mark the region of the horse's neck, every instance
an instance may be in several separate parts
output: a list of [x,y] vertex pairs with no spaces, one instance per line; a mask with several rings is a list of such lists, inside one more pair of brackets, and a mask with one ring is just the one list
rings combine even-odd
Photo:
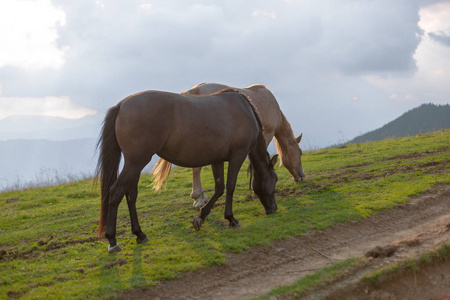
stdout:
[[258,136],[255,147],[252,150],[249,154],[249,158],[251,163],[252,164],[255,171],[258,172],[263,168],[266,163],[266,158],[267,154],[266,145],[264,137],[262,133],[261,132]]
[[278,144],[281,148],[281,150],[285,150],[286,149],[290,146],[295,145],[295,137],[291,126],[282,112],[280,110],[281,116],[281,122],[280,126],[276,129],[274,136]]

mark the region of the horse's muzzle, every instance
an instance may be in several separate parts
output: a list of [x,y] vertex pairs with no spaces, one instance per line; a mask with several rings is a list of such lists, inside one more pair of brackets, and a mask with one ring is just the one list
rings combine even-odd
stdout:
[[304,170],[301,170],[298,175],[298,176],[293,179],[297,182],[300,181],[301,181],[306,177],[303,171]]
[[277,205],[275,202],[272,207],[272,208],[269,209],[265,209],[265,212],[267,215],[275,213],[277,209]]
[[303,176],[300,176],[296,178],[294,178],[294,181],[299,182],[300,181],[304,181],[302,180],[306,177],[303,173]]

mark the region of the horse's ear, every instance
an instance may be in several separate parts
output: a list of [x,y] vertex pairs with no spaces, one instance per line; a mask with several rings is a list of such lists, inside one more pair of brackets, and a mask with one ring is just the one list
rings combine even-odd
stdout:
[[296,138],[295,139],[296,143],[300,143],[300,142],[302,138],[302,134],[304,133],[302,133]]
[[271,162],[272,167],[275,167],[276,164],[278,159],[278,154],[277,154],[273,156],[272,155]]

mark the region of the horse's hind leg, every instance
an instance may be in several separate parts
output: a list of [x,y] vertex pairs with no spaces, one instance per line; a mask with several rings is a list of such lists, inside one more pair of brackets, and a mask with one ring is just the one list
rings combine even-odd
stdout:
[[193,203],[194,208],[199,208],[203,206],[208,202],[208,198],[204,192],[201,181],[201,177],[200,176],[202,168],[200,167],[198,168],[194,168],[192,169],[193,181],[192,192],[190,196],[194,199],[194,205]]
[[123,250],[116,242],[116,224],[118,208],[125,194],[127,197],[127,201],[129,209],[132,226],[132,230],[138,237],[138,241],[144,242],[146,238],[145,234],[141,230],[138,221],[135,203],[137,198],[137,187],[140,175],[141,168],[131,167],[133,168],[128,167],[126,163],[118,178],[111,188],[110,193],[107,222],[105,236],[109,241],[108,252],[115,252]]
[[109,240],[108,252],[112,253],[113,252],[117,252],[123,250],[116,242],[116,224],[118,207],[123,198],[125,194],[124,190],[117,180],[112,186],[109,193],[108,213],[107,217],[105,237]]
[[127,195],[126,195],[129,212],[130,216],[132,233],[136,235],[136,241],[139,243],[143,243],[149,241],[148,237],[143,233],[140,226],[138,221],[138,217],[136,207],[136,203],[138,192],[137,184],[136,186],[133,190],[129,191]]

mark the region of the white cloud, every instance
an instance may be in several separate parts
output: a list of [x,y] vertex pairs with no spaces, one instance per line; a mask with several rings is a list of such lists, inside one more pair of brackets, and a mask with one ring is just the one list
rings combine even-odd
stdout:
[[365,76],[366,80],[389,95],[390,100],[401,103],[408,103],[412,106],[427,102],[432,102],[438,104],[444,104],[449,103],[450,87],[448,83],[450,80],[450,48],[443,43],[436,40],[428,35],[432,32],[445,32],[450,30],[450,3],[439,3],[424,7],[419,11],[420,17],[419,25],[424,32],[423,37],[416,51],[414,56],[417,66],[417,70],[411,77],[397,78],[390,76],[383,76],[373,75]]
[[413,57],[414,53],[420,41],[420,29],[417,23],[419,20],[417,3],[407,0],[398,0],[394,2],[387,0],[379,1],[328,1],[328,6],[324,9],[322,42],[319,47],[323,57],[329,56],[328,63],[340,71],[350,76],[373,74],[395,74],[395,76],[402,76],[412,73],[417,69]]
[[[147,89],[153,89],[180,92],[200,82],[213,81],[241,87],[256,83],[266,83],[274,93],[295,131],[305,131],[312,135],[333,135],[334,129],[343,131],[349,138],[387,122],[424,101],[448,101],[449,49],[428,34],[446,32],[443,8],[421,10],[419,20],[419,1],[404,0],[352,1],[321,0],[317,1],[245,1],[238,4],[234,1],[202,0],[189,1],[121,0],[110,1],[98,0],[51,0],[60,10],[46,23],[53,34],[48,43],[59,55],[53,55],[65,67],[55,70],[44,69],[32,72],[10,67],[0,68],[0,83],[8,96],[18,98],[28,97],[44,99],[46,95],[68,95],[77,109],[88,107],[102,112],[127,95]],[[14,0],[14,2],[27,4],[27,9],[35,7],[29,3],[43,3],[50,7],[50,0]],[[69,46],[64,52],[58,44]],[[28,58],[25,52],[20,59]],[[1,0],[2,4],[13,0]],[[423,13],[430,12],[429,18]]]
[[273,11],[257,9],[252,13],[252,17],[259,17],[261,16],[268,17],[273,20],[276,20],[277,18],[277,14]]
[[64,56],[65,48],[60,48],[57,43],[58,36],[57,31],[58,26],[63,26],[65,22],[65,15],[63,11],[52,6],[50,0],[1,0],[0,5],[0,68],[7,66],[14,66],[27,69],[28,68],[36,69],[47,68],[61,68],[64,63]]
[[95,0],[96,5],[98,5],[98,7],[99,7],[103,10],[105,10],[105,5],[103,0]]
[[445,1],[426,6],[420,9],[420,17],[419,26],[426,32],[432,32],[443,31],[448,33],[446,34],[450,34],[450,1]]
[[151,3],[144,3],[140,5],[140,9],[141,8],[145,10],[151,10],[153,6]]
[[12,116],[42,116],[59,117],[67,119],[79,119],[89,115],[93,115],[97,113],[97,111],[74,104],[68,96],[56,97],[49,96],[40,98],[24,97],[19,98],[15,97],[0,97],[0,120]]

